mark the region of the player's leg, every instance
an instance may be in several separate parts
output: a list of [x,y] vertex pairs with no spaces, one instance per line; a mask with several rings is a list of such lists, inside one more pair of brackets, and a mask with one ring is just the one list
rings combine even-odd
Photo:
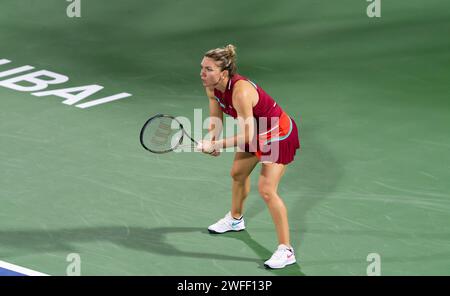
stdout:
[[244,202],[250,191],[250,174],[258,162],[258,158],[252,154],[247,152],[236,152],[231,172],[232,182],[232,202],[231,209],[225,216],[217,222],[209,226],[208,229],[210,233],[222,233],[230,231],[240,231],[245,229],[245,222],[242,216]]
[[272,217],[277,233],[279,245],[272,258],[265,262],[265,266],[272,268],[282,268],[287,265],[295,263],[295,259],[294,252],[290,244],[290,240],[288,218],[287,210],[285,204],[278,194],[277,190],[280,181],[286,169],[286,166],[282,164],[272,163],[263,163],[258,185],[259,193],[266,203]]
[[258,162],[257,156],[247,152],[236,152],[232,168],[230,174],[232,178],[232,198],[231,213],[232,217],[237,218],[241,217],[243,213],[243,206],[244,202],[250,191],[250,175],[252,171]]

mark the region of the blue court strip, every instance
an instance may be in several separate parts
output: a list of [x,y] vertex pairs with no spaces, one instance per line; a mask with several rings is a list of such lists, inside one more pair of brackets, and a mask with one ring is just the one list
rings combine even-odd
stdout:
[[6,269],[0,267],[0,276],[28,276],[24,274],[23,274],[7,269]]
[[40,272],[39,272],[20,266],[16,265],[6,262],[0,260],[0,276],[46,276],[48,275]]

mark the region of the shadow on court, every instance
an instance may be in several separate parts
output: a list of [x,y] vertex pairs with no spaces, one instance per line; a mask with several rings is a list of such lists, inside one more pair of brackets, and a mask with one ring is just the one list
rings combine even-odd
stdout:
[[289,219],[291,222],[292,241],[295,246],[299,246],[303,242],[304,234],[308,232],[308,228],[307,213],[315,206],[322,201],[327,198],[329,194],[333,193],[343,174],[342,168],[337,162],[336,157],[328,150],[326,146],[317,139],[317,135],[321,132],[320,126],[313,126],[306,124],[302,124],[299,131],[301,138],[302,149],[297,157],[297,163],[292,168],[288,168],[283,181],[287,183],[287,190],[297,192],[299,196],[289,197],[290,200],[295,200],[288,209],[289,211]]
[[[271,256],[272,252],[262,246],[258,243],[245,231],[237,233],[227,233],[220,236],[240,240],[253,250],[256,256],[252,258],[235,256],[210,252],[189,252],[180,250],[172,244],[166,241],[166,236],[175,233],[201,233],[206,235],[210,235],[205,228],[181,227],[163,227],[159,228],[125,227],[113,226],[111,227],[82,228],[51,230],[44,230],[36,229],[13,231],[0,231],[0,236],[2,239],[0,245],[9,246],[15,249],[13,257],[21,255],[21,250],[25,254],[33,253],[62,251],[67,252],[72,252],[77,248],[71,245],[73,243],[96,241],[106,241],[124,247],[140,251],[149,252],[165,256],[174,256],[206,259],[240,261],[253,262],[258,264],[259,268],[264,269],[263,262]],[[295,264],[282,270],[267,270],[276,275],[304,275],[300,270],[299,264]],[[2,255],[3,259],[7,254]]]
[[[165,227],[149,229],[140,227],[125,227],[113,226],[109,227],[81,228],[52,230],[35,229],[12,231],[0,231],[1,245],[9,247],[15,251],[9,254],[2,251],[1,257],[5,259],[33,253],[58,252],[74,252],[77,248],[71,244],[76,243],[96,241],[106,241],[124,247],[140,251],[148,252],[164,256],[174,256],[206,259],[254,262],[259,268],[264,269],[263,261],[270,257],[272,252],[264,247],[252,238],[247,231],[223,234],[219,237],[240,240],[256,254],[254,258],[235,256],[210,252],[188,252],[180,250],[166,241],[166,236],[175,233],[201,233],[205,235],[218,236],[208,233],[205,228],[191,227]],[[304,275],[299,265],[303,262],[309,266],[326,265],[340,263],[359,263],[361,258],[346,258],[331,260],[315,260],[309,261],[298,258],[300,263],[292,265],[280,270],[267,270],[275,275]],[[399,262],[418,262],[441,261],[449,258],[450,253],[438,253],[416,256],[384,256],[383,260],[390,263]],[[413,235],[408,233],[384,231],[374,231],[373,236],[386,237],[409,238]],[[448,239],[450,233],[423,233],[418,235],[432,239]],[[351,235],[367,235],[368,231],[343,231]]]

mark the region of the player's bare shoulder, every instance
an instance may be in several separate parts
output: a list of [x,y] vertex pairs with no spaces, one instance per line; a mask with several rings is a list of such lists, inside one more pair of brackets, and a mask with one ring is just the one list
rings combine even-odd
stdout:
[[255,88],[249,81],[244,80],[240,80],[235,83],[235,84],[233,88],[233,102],[236,98],[238,100],[242,100],[242,99],[246,100],[250,99],[253,107],[257,104],[259,100],[259,96],[258,93]]

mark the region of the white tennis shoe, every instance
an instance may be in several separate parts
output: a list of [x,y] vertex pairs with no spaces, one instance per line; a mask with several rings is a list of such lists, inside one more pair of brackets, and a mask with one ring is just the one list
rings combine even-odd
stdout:
[[270,259],[264,262],[265,267],[273,269],[276,269],[283,268],[288,265],[296,263],[296,259],[294,254],[294,250],[283,244],[280,244]]
[[245,229],[245,222],[243,217],[242,216],[239,220],[232,217],[230,212],[228,212],[225,217],[221,219],[217,222],[213,224],[208,227],[208,231],[211,233],[219,234],[231,231],[241,231]]

